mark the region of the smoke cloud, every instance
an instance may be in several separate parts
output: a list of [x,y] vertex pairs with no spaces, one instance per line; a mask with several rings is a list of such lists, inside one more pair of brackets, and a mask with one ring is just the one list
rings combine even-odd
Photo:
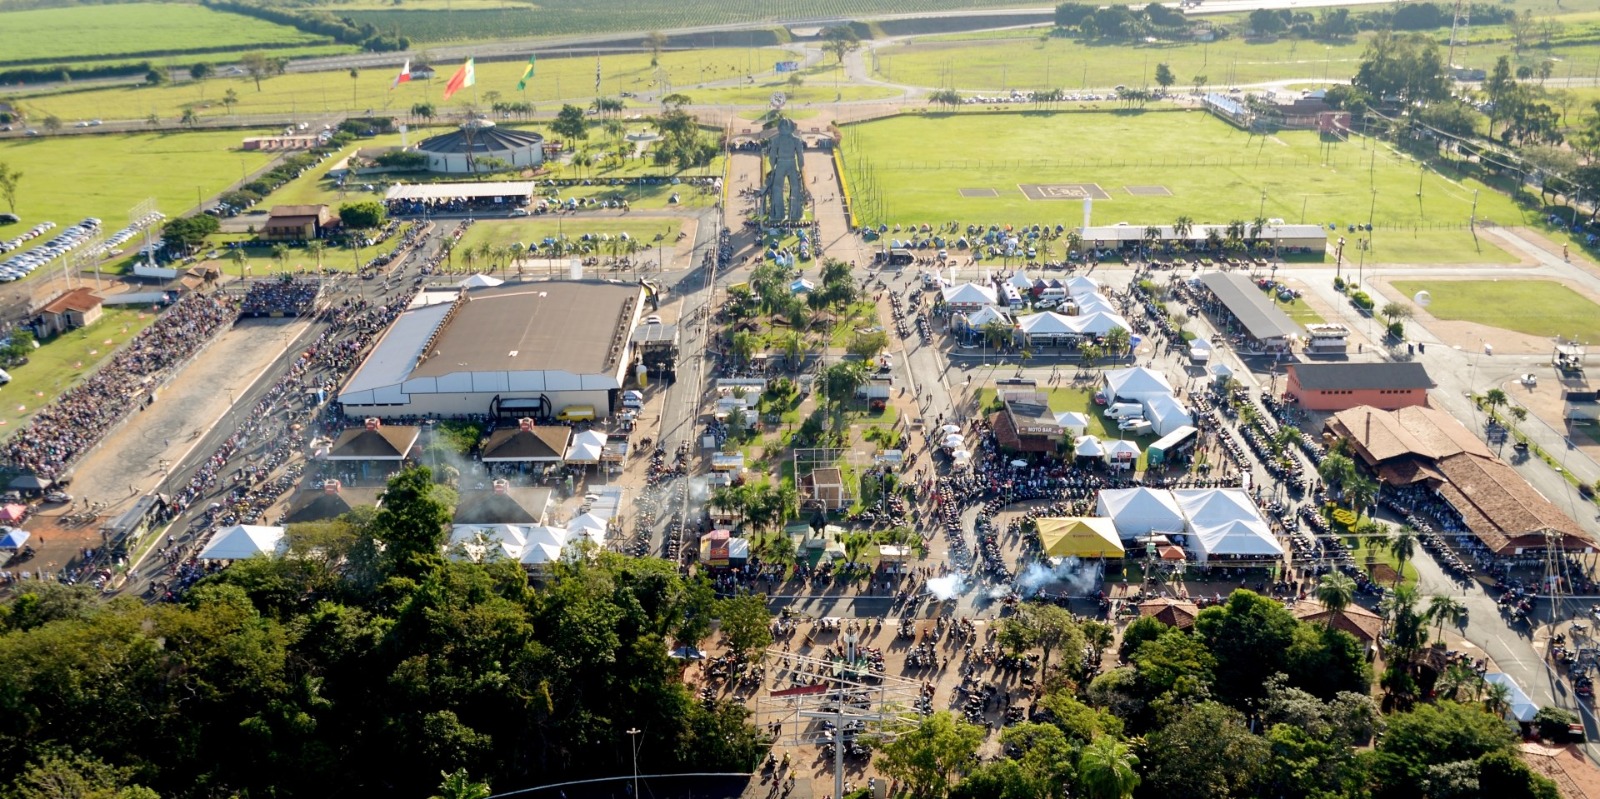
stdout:
[[1062,583],[1070,596],[1088,596],[1094,593],[1101,580],[1101,565],[1097,562],[1085,562],[1068,556],[1053,567],[1043,562],[1031,563],[1018,577],[1015,584],[1017,592],[1024,597],[1033,596],[1048,584]]
[[941,601],[952,601],[967,589],[967,580],[965,575],[958,573],[927,580],[927,587],[929,592]]

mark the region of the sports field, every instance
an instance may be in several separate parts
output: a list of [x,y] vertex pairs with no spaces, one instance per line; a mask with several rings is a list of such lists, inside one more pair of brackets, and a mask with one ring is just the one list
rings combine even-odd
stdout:
[[[439,117],[457,114],[467,107],[484,108],[495,102],[527,102],[542,110],[556,110],[562,97],[584,105],[595,93],[596,59],[591,57],[541,58],[525,93],[516,89],[526,62],[477,62],[475,87],[458,92],[447,104],[441,97],[446,83],[460,63],[436,63],[434,80],[415,80],[390,90],[397,68],[360,70],[353,80],[346,71],[290,74],[263,79],[259,90],[249,77],[223,77],[156,87],[136,86],[32,95],[16,100],[36,120],[52,115],[68,121],[93,118],[114,119],[143,119],[153,114],[171,121],[190,108],[202,117],[285,113],[309,115],[354,110],[402,116],[418,103],[433,103]],[[774,61],[789,57],[782,50],[720,49],[664,53],[657,68],[651,68],[649,54],[610,55],[599,58],[602,94],[616,96],[624,92],[639,94],[656,91],[659,77],[679,86],[771,72]],[[655,112],[660,106],[629,101],[630,113]],[[222,101],[230,88],[238,100],[229,110]]]
[[[102,219],[108,234],[127,224],[130,207],[153,196],[159,209],[171,218],[192,209],[201,197],[209,197],[239,180],[242,173],[255,172],[273,157],[267,153],[238,150],[242,137],[254,134],[241,131],[225,131],[29,138],[0,141],[0,160],[23,173],[18,192],[17,213],[23,218],[21,230],[46,219],[64,227],[91,215]],[[43,237],[31,243],[36,245],[49,238]]]
[[1536,336],[1551,337],[1560,336],[1587,342],[1600,341],[1600,306],[1561,283],[1545,280],[1433,280],[1393,281],[1394,289],[1409,298],[1425,289],[1433,298],[1425,312],[1439,319],[1470,322]]
[[167,56],[190,52],[228,50],[326,43],[332,39],[305,33],[294,28],[190,4],[136,3],[54,8],[0,13],[0,30],[4,30],[5,46],[0,49],[0,65],[35,63],[55,64],[84,59],[102,60],[147,55]]
[[[864,222],[996,224],[1082,224],[1082,202],[1071,199],[1029,199],[1021,186],[1036,185],[1035,194],[1073,194],[1053,189],[1068,184],[1094,184],[1111,198],[1094,203],[1092,224],[1169,225],[1182,215],[1204,224],[1278,217],[1293,223],[1336,224],[1342,232],[1371,218],[1376,228],[1370,261],[1401,262],[1386,250],[1391,240],[1428,234],[1428,244],[1407,250],[1422,262],[1479,261],[1466,226],[1479,185],[1455,183],[1383,148],[1370,149],[1359,139],[1325,145],[1313,132],[1286,132],[1267,137],[1248,135],[1200,111],[1154,111],[1142,113],[1065,112],[910,115],[846,126],[842,152],[853,201]],[[1484,188],[1478,196],[1478,219],[1513,225],[1531,222],[1504,196]]]

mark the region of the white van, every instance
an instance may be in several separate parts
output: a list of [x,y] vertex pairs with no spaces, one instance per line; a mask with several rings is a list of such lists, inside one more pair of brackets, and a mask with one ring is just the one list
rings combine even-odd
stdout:
[[643,407],[645,397],[641,392],[634,390],[622,391],[621,398],[622,407],[627,408],[638,409]]
[[1143,407],[1137,403],[1115,403],[1108,407],[1106,411],[1106,415],[1111,418],[1116,419],[1129,418],[1143,415]]

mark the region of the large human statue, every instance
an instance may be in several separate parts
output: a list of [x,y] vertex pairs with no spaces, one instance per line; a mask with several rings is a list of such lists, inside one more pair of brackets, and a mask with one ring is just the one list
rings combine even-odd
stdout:
[[804,151],[804,141],[796,132],[796,125],[791,119],[780,118],[777,124],[777,134],[767,143],[767,157],[769,165],[768,181],[765,189],[767,214],[770,221],[779,222],[799,222],[803,220],[805,207],[805,191],[802,178]]

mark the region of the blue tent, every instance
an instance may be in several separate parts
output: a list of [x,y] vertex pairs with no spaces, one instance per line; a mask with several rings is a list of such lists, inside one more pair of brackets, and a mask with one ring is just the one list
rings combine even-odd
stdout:
[[5,534],[0,537],[0,550],[14,550],[21,549],[25,543],[31,536],[29,532],[16,528],[6,528]]

